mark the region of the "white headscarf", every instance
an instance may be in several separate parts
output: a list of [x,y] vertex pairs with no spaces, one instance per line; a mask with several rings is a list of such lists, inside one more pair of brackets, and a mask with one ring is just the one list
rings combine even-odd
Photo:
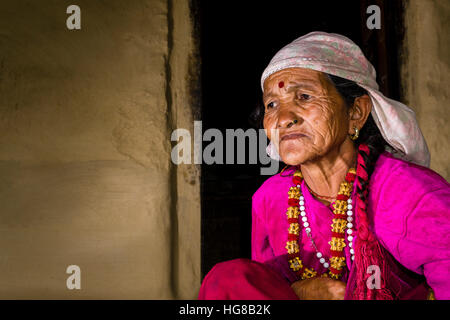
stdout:
[[[353,81],[363,88],[367,90],[372,102],[373,107],[371,113],[374,120],[386,142],[395,150],[394,155],[405,160],[424,166],[429,167],[430,157],[428,147],[417,122],[414,111],[402,103],[385,97],[379,90],[376,81],[376,72],[374,68],[366,58],[359,47],[349,39],[341,35],[322,32],[312,32],[295,40],[280,50],[273,58],[263,73],[261,80],[261,86],[264,92],[264,80],[274,73],[284,69],[297,67],[310,69],[323,72]],[[267,149],[268,155],[275,160],[280,160],[278,152],[271,142]]]

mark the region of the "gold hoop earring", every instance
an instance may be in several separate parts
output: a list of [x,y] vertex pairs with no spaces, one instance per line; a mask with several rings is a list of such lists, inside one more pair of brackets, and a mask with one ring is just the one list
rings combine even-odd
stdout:
[[359,136],[359,130],[355,125],[354,129],[355,133],[352,135],[350,135],[351,140],[356,140]]

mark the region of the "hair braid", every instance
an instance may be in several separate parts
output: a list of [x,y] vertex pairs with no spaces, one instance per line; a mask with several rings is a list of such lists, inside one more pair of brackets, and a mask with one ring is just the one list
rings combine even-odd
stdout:
[[[368,166],[371,153],[367,144],[360,144],[358,150],[358,157],[356,175],[356,184],[357,192],[356,211],[355,213],[358,220],[358,235],[356,239],[355,250],[359,253],[355,255],[356,273],[356,288],[353,294],[354,298],[359,299],[366,299],[389,300],[394,299],[394,295],[386,286],[386,281],[388,273],[384,249],[380,244],[371,230],[367,212],[368,210],[368,198],[369,172],[374,170]],[[372,275],[366,272],[370,266],[377,266],[380,270],[380,288],[368,288],[367,279]]]
[[366,166],[370,154],[368,146],[364,144],[360,144],[358,151],[357,160],[356,181],[356,188],[358,201],[357,202],[357,211],[356,211],[359,224],[358,229],[358,235],[361,239],[368,240],[370,236],[368,226],[369,224],[367,214],[367,201],[369,178],[369,173]]
[[[360,201],[361,205],[361,209],[367,214],[366,207],[367,209],[369,188],[370,177],[374,171],[376,162],[383,151],[383,149],[379,148],[380,144],[368,143],[360,143],[358,147],[357,163],[358,163],[359,170],[357,170],[356,189],[357,196]],[[364,225],[362,230],[358,230],[362,232],[358,235],[367,240],[369,235],[368,235]],[[366,217],[360,217],[364,222],[368,222]]]
[[[357,299],[366,299],[389,300],[394,299],[395,295],[386,287],[388,272],[385,249],[381,245],[374,234],[370,229],[370,224],[368,214],[368,200],[370,178],[375,169],[376,163],[381,153],[385,150],[388,145],[382,136],[371,115],[370,114],[364,126],[360,130],[360,135],[355,144],[358,148],[356,180],[356,193],[357,199],[356,203],[357,233],[355,248],[356,253],[354,262],[356,266],[356,287],[353,297]],[[349,80],[330,75],[328,75],[331,80],[348,105],[352,106],[356,97],[367,94],[366,90],[360,87],[355,83]],[[367,273],[368,267],[374,265],[380,267],[380,288],[368,289],[367,280],[371,275]]]

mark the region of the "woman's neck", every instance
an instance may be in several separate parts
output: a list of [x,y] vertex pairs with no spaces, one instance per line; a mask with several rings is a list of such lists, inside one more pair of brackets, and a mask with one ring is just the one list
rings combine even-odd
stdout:
[[356,163],[357,155],[357,151],[352,142],[346,140],[339,148],[328,152],[325,156],[307,162],[301,165],[301,169],[305,182],[314,195],[315,194],[320,196],[314,196],[327,205],[333,201],[338,194],[340,185],[344,180],[349,168],[354,167]]

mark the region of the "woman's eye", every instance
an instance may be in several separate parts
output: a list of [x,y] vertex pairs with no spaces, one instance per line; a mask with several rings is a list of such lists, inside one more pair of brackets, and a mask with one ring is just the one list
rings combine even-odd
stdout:
[[267,109],[271,109],[271,108],[275,107],[275,102],[271,102],[267,104]]
[[312,97],[310,95],[306,94],[302,93],[304,94],[300,94],[299,97],[299,99],[304,100],[308,100]]

